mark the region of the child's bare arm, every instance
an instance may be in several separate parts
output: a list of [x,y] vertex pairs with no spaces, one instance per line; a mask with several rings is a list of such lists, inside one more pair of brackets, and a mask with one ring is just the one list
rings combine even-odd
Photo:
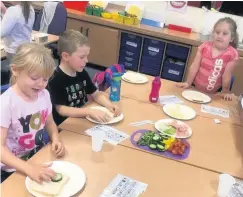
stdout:
[[29,164],[15,156],[6,146],[6,141],[7,133],[8,129],[4,127],[1,127],[1,161],[3,163],[7,166],[8,166],[26,174],[26,169],[30,168],[29,167]]
[[89,109],[86,107],[82,108],[78,108],[62,105],[57,105],[55,106],[57,111],[61,116],[66,117],[85,117],[89,115]]
[[198,51],[194,60],[189,70],[189,72],[186,82],[182,83],[178,83],[177,86],[183,88],[187,88],[191,86],[199,69],[200,68],[201,58],[201,52]]
[[104,95],[105,94],[99,91],[95,91],[92,95],[91,93],[91,96],[94,100],[95,102],[107,108],[111,107],[111,105],[113,105],[109,99]]
[[56,105],[56,109],[57,111],[61,116],[68,117],[84,118],[88,116],[100,122],[105,122],[109,121],[109,117],[105,112],[98,110],[92,109],[88,107],[86,107],[78,108],[61,105]]
[[188,77],[187,78],[186,82],[190,85],[192,84],[198,71],[200,67],[201,59],[201,53],[199,52],[197,52],[196,56],[190,68]]
[[231,101],[233,98],[234,94],[232,93],[231,93],[230,89],[231,79],[233,75],[233,73],[237,64],[237,60],[235,61],[229,62],[226,67],[222,77],[222,91],[223,92],[219,93],[222,97],[223,99],[227,101]]
[[6,142],[7,134],[8,129],[4,127],[0,127],[1,137],[1,163],[2,163],[9,167],[16,169],[16,170],[25,174],[37,182],[40,183],[43,181],[47,181],[55,177],[55,172],[47,167],[51,166],[49,165],[45,165],[47,166],[41,165],[36,165],[28,163],[15,156],[6,146]]
[[60,140],[59,138],[58,129],[53,119],[53,118],[52,114],[50,114],[47,119],[46,122],[45,127],[47,131],[49,136],[50,136],[52,143],[52,150],[56,155],[58,157],[64,156],[65,152],[65,149],[63,144]]
[[226,67],[222,77],[222,92],[225,93],[229,93],[230,91],[231,78],[232,78],[234,70],[235,70],[236,66],[238,61],[231,61],[233,62],[229,62]]
[[53,119],[53,117],[51,113],[47,118],[45,125],[45,127],[52,142],[53,141],[59,141],[58,130],[58,129]]

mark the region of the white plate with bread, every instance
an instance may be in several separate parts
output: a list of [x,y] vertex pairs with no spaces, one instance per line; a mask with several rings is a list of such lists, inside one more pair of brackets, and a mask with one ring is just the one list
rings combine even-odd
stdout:
[[106,107],[100,106],[93,106],[89,108],[93,109],[98,110],[105,112],[109,117],[111,117],[109,121],[107,122],[99,122],[95,120],[88,116],[87,115],[86,119],[94,123],[101,124],[113,124],[121,121],[124,117],[123,113],[122,112],[119,116],[115,117],[113,113],[109,111]]
[[199,104],[203,104],[211,102],[211,98],[207,95],[197,91],[191,90],[185,90],[184,92],[183,90],[182,96],[186,99],[192,102],[199,103]]
[[141,84],[146,83],[148,82],[148,78],[146,76],[136,72],[127,71],[122,77],[123,80],[130,83],[137,84]]
[[38,197],[69,197],[74,195],[80,191],[84,186],[86,181],[86,177],[84,171],[78,166],[72,163],[65,161],[53,161],[53,163],[51,167],[50,168],[54,170],[57,174],[58,175],[56,180],[53,180],[49,182],[44,182],[41,184],[39,184],[32,180],[28,177],[26,177],[25,184],[27,189],[33,196]]

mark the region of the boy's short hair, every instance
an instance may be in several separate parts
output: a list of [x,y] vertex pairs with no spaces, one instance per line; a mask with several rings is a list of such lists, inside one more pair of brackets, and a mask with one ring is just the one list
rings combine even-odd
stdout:
[[73,52],[77,51],[78,48],[84,45],[89,46],[90,46],[89,43],[88,38],[78,31],[71,29],[64,31],[59,37],[59,40],[57,46],[59,56],[61,57],[62,53],[65,52],[69,54],[70,56]]

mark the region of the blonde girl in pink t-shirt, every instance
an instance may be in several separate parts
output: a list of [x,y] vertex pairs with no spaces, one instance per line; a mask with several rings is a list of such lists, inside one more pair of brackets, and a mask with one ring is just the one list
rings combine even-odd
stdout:
[[216,93],[222,87],[222,92],[220,93],[225,100],[232,100],[233,95],[230,91],[230,85],[233,71],[234,71],[237,64],[239,58],[237,50],[238,42],[237,26],[234,20],[228,17],[226,17],[217,21],[213,28],[212,41],[206,42],[198,47],[198,51],[189,71],[189,74],[187,78],[186,82],[178,83],[177,86],[183,88],[190,88],[192,84],[199,90],[203,92],[210,93]]
[[42,45],[32,43],[24,44],[17,49],[16,54],[13,58],[10,66],[12,74],[10,81],[12,86],[0,96],[1,102],[1,115],[0,120],[1,142],[1,177],[5,178],[12,172],[17,171],[25,174],[35,181],[39,183],[43,181],[48,181],[56,176],[55,172],[49,168],[51,164],[49,165],[35,164],[25,161],[26,156],[30,156],[31,152],[43,144],[43,134],[45,130],[47,131],[52,143],[52,152],[58,157],[65,155],[65,149],[59,138],[57,127],[53,120],[52,113],[52,106],[49,93],[45,88],[50,77],[53,73],[55,68],[55,63],[49,50]]

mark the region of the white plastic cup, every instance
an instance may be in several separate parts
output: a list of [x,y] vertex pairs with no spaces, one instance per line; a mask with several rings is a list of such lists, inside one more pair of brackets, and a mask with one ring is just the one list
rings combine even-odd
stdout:
[[92,149],[94,152],[98,152],[101,151],[103,145],[103,141],[105,137],[105,132],[101,130],[99,130],[92,133]]
[[233,177],[228,174],[221,174],[219,177],[219,182],[217,194],[220,197],[227,197],[228,194],[231,188],[236,181],[234,177]]

